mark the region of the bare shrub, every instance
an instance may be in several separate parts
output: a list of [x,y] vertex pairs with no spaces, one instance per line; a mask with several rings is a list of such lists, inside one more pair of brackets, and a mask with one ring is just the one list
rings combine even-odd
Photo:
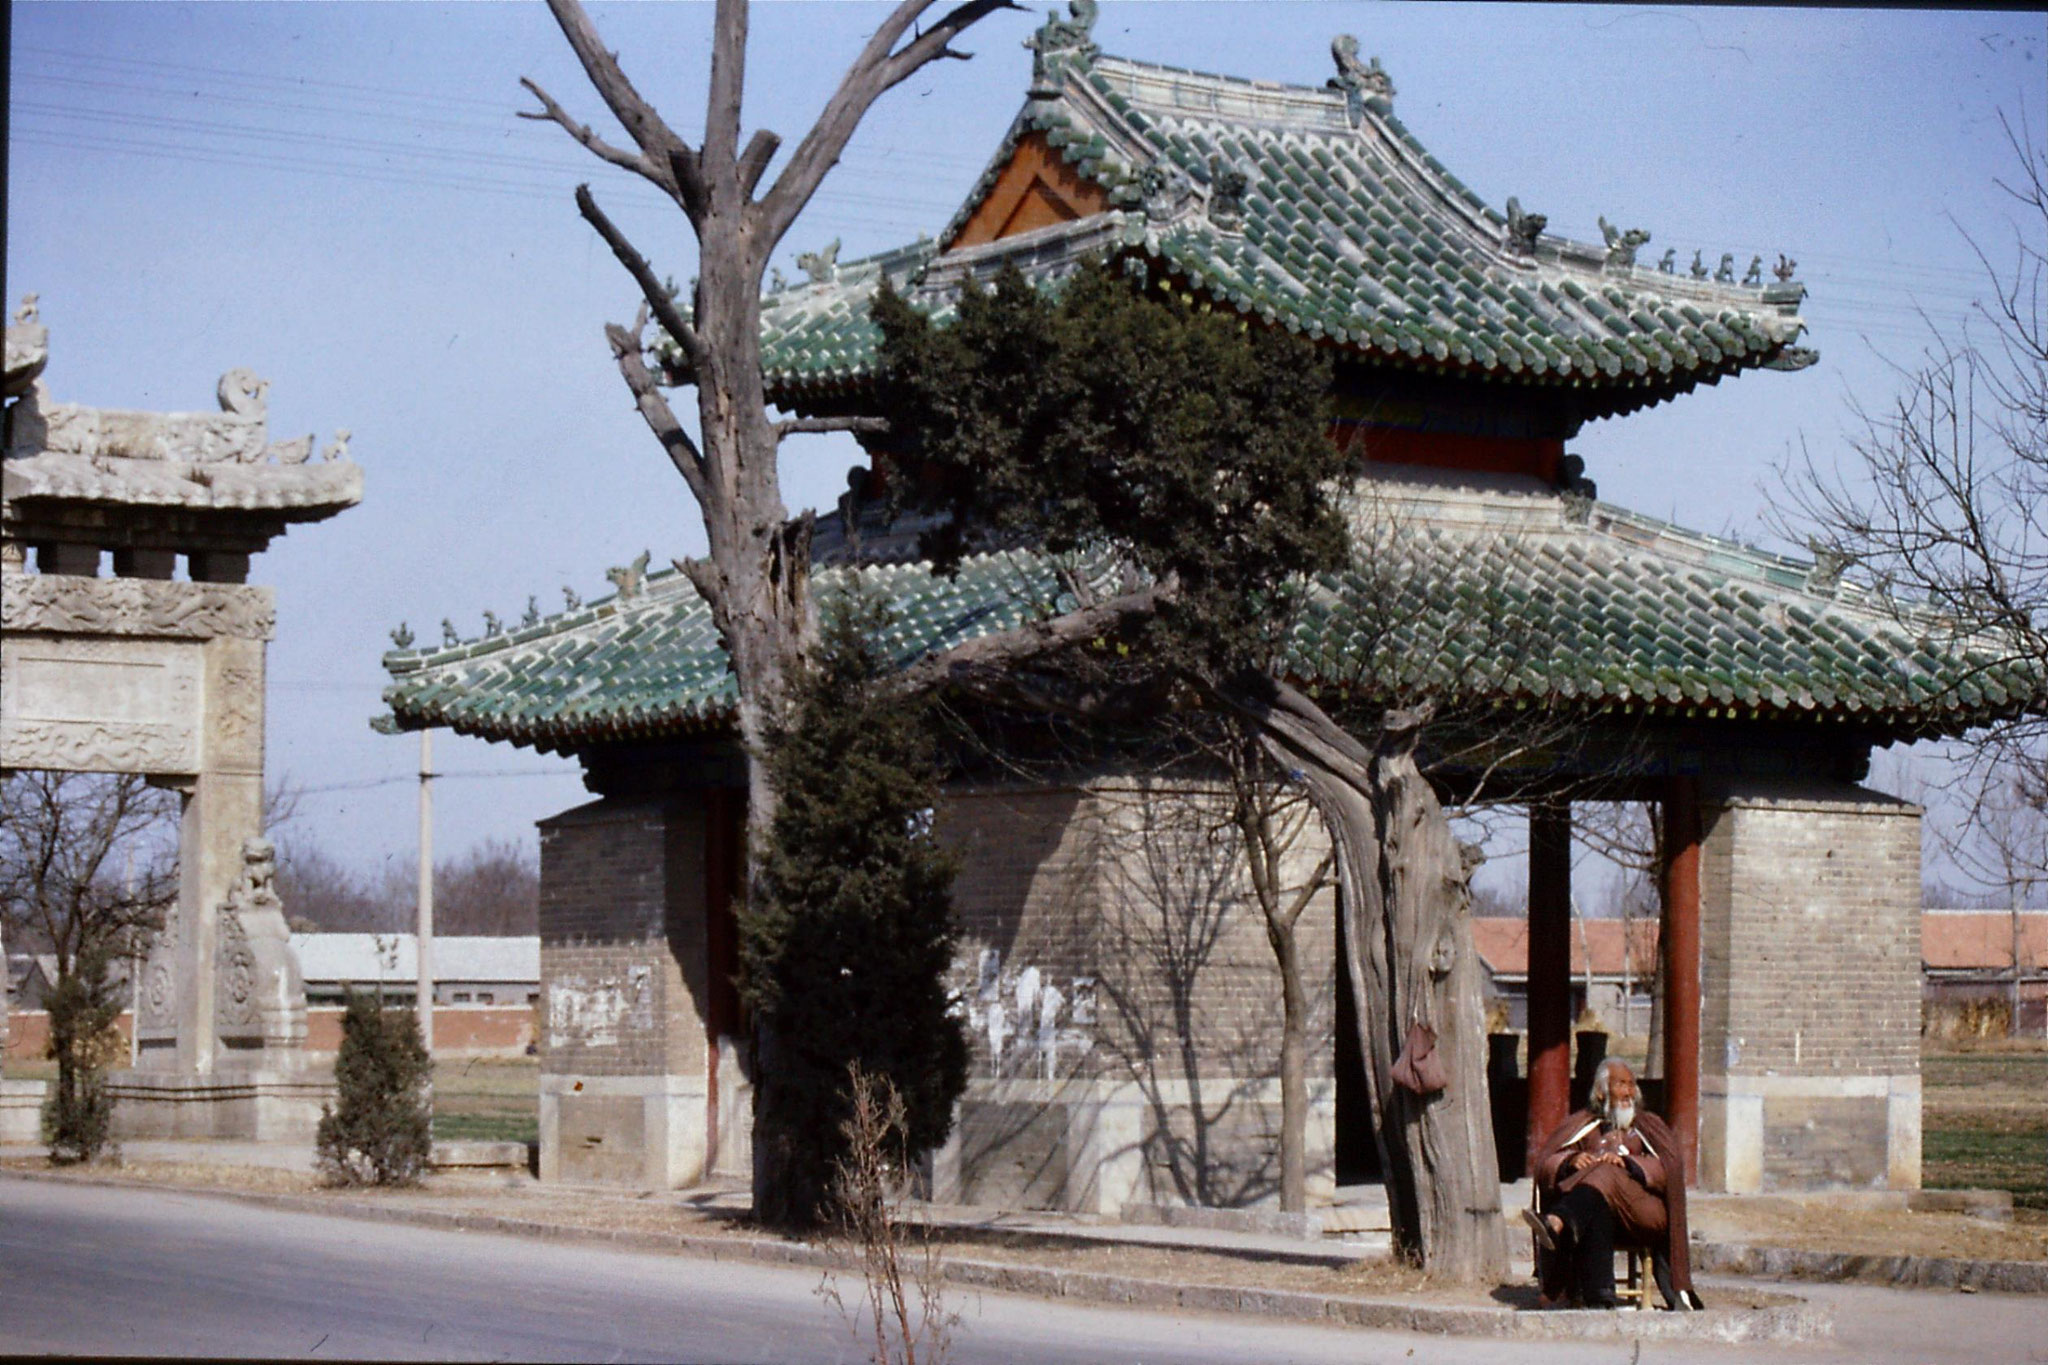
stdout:
[[833,1192],[844,1234],[860,1247],[865,1296],[857,1307],[849,1308],[829,1276],[819,1292],[839,1307],[862,1339],[872,1332],[871,1359],[878,1365],[935,1365],[946,1358],[955,1317],[944,1308],[941,1261],[929,1222],[908,1228],[896,1215],[892,1202],[910,1182],[904,1139],[908,1116],[903,1098],[886,1076],[868,1074],[855,1062],[847,1066],[852,1110],[841,1127],[847,1150],[837,1164]]

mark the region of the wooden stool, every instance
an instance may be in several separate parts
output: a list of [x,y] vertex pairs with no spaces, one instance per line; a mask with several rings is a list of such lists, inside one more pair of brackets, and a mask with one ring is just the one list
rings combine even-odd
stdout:
[[1622,1249],[1626,1258],[1625,1274],[1616,1290],[1617,1297],[1626,1307],[1642,1312],[1650,1307],[1650,1292],[1652,1277],[1647,1273],[1648,1253],[1641,1247],[1627,1246]]

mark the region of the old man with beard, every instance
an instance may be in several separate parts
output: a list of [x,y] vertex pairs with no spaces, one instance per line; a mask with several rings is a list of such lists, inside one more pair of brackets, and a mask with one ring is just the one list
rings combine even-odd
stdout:
[[1538,1273],[1546,1306],[1576,1300],[1587,1308],[1617,1308],[1612,1258],[1617,1244],[1642,1246],[1651,1252],[1654,1276],[1668,1308],[1693,1310],[1703,1306],[1692,1286],[1688,1250],[1683,1160],[1673,1131],[1659,1117],[1639,1110],[1639,1092],[1632,1070],[1618,1058],[1608,1058],[1596,1069],[1588,1108],[1571,1114],[1540,1146],[1533,1165],[1537,1208],[1523,1212],[1539,1242]]

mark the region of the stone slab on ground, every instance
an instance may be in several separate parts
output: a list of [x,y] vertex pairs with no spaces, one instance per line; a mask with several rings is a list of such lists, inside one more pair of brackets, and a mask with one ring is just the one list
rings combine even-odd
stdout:
[[2010,1222],[2013,1216],[2013,1195],[2007,1190],[1971,1189],[1952,1189],[1930,1190],[1910,1191],[1907,1202],[1908,1209],[1915,1212],[1944,1212],[1961,1213],[1991,1221]]
[[432,1146],[430,1164],[436,1170],[461,1169],[502,1169],[523,1171],[529,1169],[532,1153],[530,1144],[514,1141],[460,1140],[436,1140]]
[[48,1082],[37,1080],[0,1078],[0,1144],[32,1144],[39,1141],[41,1134],[41,1111],[48,1093]]
[[1835,1282],[1863,1282],[1899,1287],[1980,1290],[2025,1294],[2048,1294],[2048,1261],[1989,1260],[1939,1257],[1828,1252],[1782,1247],[1703,1242],[1693,1245],[1692,1261],[1697,1271],[1756,1277],[1769,1276]]

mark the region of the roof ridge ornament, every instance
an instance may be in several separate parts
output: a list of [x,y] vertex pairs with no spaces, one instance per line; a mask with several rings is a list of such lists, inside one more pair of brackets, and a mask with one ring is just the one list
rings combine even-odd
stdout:
[[1855,561],[1855,556],[1811,537],[1808,541],[1808,549],[1814,556],[1814,563],[1806,578],[1805,585],[1809,591],[1825,595],[1833,595],[1839,586],[1844,573]]
[[1032,84],[1036,93],[1042,88],[1057,89],[1055,66],[1057,58],[1071,58],[1085,64],[1091,62],[1100,50],[1092,40],[1092,29],[1099,11],[1097,0],[1069,0],[1070,19],[1059,19],[1056,10],[1048,12],[1045,23],[1022,43],[1034,53]]
[[1343,92],[1346,96],[1348,122],[1354,129],[1361,125],[1366,101],[1376,99],[1390,103],[1396,92],[1390,77],[1375,54],[1367,63],[1359,60],[1359,40],[1351,34],[1340,34],[1332,39],[1331,50],[1338,74],[1327,82],[1327,88]]
[[838,254],[841,248],[841,239],[836,238],[818,251],[799,254],[796,259],[797,266],[805,271],[812,284],[825,284],[834,282],[838,274]]
[[1247,174],[1233,166],[1219,153],[1210,158],[1210,194],[1207,207],[1208,216],[1214,225],[1225,232],[1236,232],[1242,230],[1243,202],[1249,183]]
[[639,595],[651,557],[651,550],[644,550],[630,565],[613,567],[606,570],[606,578],[615,586],[617,598],[621,603]]
[[1611,269],[1634,268],[1637,249],[1651,241],[1651,235],[1648,231],[1636,228],[1624,230],[1618,229],[1608,222],[1603,215],[1597,219],[1606,247],[1606,266]]
[[1547,216],[1540,213],[1524,213],[1517,197],[1510,196],[1506,204],[1506,230],[1504,244],[1511,253],[1524,257],[1535,256],[1537,240],[1547,225]]
[[1134,187],[1138,203],[1150,221],[1157,223],[1169,222],[1181,215],[1193,193],[1193,187],[1186,173],[1177,165],[1165,158],[1158,158],[1144,166],[1135,177]]

